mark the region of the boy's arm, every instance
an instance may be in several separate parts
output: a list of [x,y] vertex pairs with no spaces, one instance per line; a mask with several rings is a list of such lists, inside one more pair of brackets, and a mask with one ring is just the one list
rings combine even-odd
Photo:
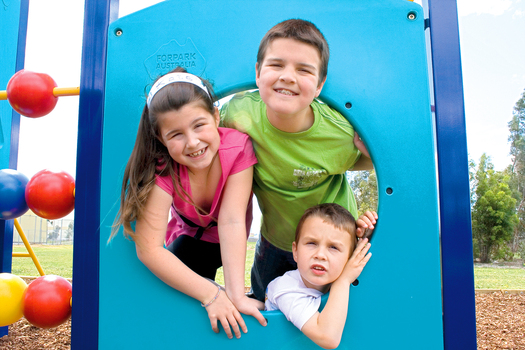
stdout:
[[357,132],[355,132],[354,137],[354,144],[362,154],[351,170],[351,171],[372,170],[373,168],[373,164],[366,146],[362,140],[359,136]]
[[314,314],[304,325],[301,330],[304,334],[318,345],[327,349],[332,349],[339,346],[346,321],[347,315],[350,285],[360,274],[364,267],[371,257],[371,253],[368,253],[370,246],[367,239],[363,239],[358,242],[356,249],[347,263],[342,273],[337,280],[333,282],[327,302],[322,312]]
[[363,154],[349,171],[357,171],[372,170],[374,169],[373,164],[371,158],[367,157]]

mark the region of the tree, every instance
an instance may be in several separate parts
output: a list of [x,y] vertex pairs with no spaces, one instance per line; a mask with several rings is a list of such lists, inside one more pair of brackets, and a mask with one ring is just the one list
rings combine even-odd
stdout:
[[66,239],[72,239],[74,230],[74,223],[73,221],[69,223],[66,233]]
[[517,217],[515,213],[516,199],[512,197],[512,193],[509,187],[510,176],[504,172],[500,172],[494,171],[490,158],[483,154],[480,159],[477,169],[473,177],[475,192],[475,202],[472,208],[472,226],[473,236],[478,246],[481,262],[489,262],[494,254],[500,247],[504,246],[511,239],[514,228],[517,223]]
[[517,101],[513,111],[513,119],[508,123],[510,134],[508,140],[510,143],[510,152],[512,163],[508,170],[511,175],[511,179],[510,184],[517,202],[516,210],[519,222],[515,227],[510,245],[511,251],[516,254],[521,248],[522,258],[525,256],[525,90],[520,99]]
[[375,171],[371,170],[372,171],[356,171],[347,173],[350,184],[354,192],[356,198],[358,213],[361,214],[368,210],[377,210],[378,204],[377,179]]
[[52,231],[49,232],[48,235],[47,239],[50,240],[54,241],[58,240],[58,239],[61,229],[59,225],[55,225]]

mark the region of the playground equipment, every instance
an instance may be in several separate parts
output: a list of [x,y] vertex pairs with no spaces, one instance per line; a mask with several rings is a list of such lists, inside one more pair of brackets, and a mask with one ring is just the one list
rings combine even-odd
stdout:
[[59,276],[50,275],[42,276],[36,279],[28,285],[23,279],[18,276],[8,273],[0,273],[0,308],[2,311],[0,314],[0,327],[8,326],[16,322],[24,316],[28,322],[39,328],[53,328],[67,321],[71,314],[71,306],[72,286],[70,282]]
[[26,201],[29,208],[36,214],[41,217],[51,220],[63,217],[70,213],[74,209],[75,199],[74,193],[75,189],[75,182],[73,177],[64,171],[56,172],[45,169],[35,174],[27,184],[25,192]]
[[71,283],[62,277],[53,275],[46,275],[38,278],[29,284],[23,295],[23,313],[28,322],[39,328],[53,328],[65,322],[71,316],[71,305],[72,287]]
[[27,251],[27,253],[17,253],[13,252],[11,257],[30,257],[38,271],[41,276],[44,276],[45,274],[42,267],[37,258],[28,240],[17,219],[15,217],[14,222],[15,228],[17,229],[18,233],[22,240]]
[[[184,348],[313,348],[312,344],[278,312],[267,313],[268,327],[262,328],[250,318],[245,318],[250,331],[239,340],[229,341],[222,335],[213,334],[198,302],[178,293],[158,280],[137,260],[133,244],[118,236],[109,247],[105,246],[114,214],[121,174],[135,135],[145,87],[163,70],[175,64],[184,66],[193,73],[213,79],[219,96],[254,87],[254,58],[260,38],[274,24],[288,18],[299,17],[316,23],[328,39],[332,52],[328,76],[321,98],[346,116],[367,142],[378,174],[380,226],[374,236],[374,257],[351,293],[350,314],[340,348],[459,349],[476,349],[476,343],[467,163],[456,11],[455,1],[428,1],[428,19],[419,5],[400,0],[338,1],[320,3],[313,1],[266,1],[263,8],[258,2],[227,1],[217,2],[196,1],[184,2],[168,1],[114,21],[116,3],[86,0],[83,61],[81,84],[78,149],[76,226],[74,260],[75,295],[73,313],[72,348],[165,348],[167,344]],[[428,80],[425,34],[430,37],[433,85]],[[402,219],[409,212],[417,219],[407,228]],[[435,106],[435,141],[431,110],[431,91]]]
[[9,169],[0,169],[0,198],[2,199],[0,202],[0,219],[4,220],[8,220],[16,218],[24,214],[29,209],[25,197],[25,190],[29,179],[23,174],[15,170]]
[[0,273],[0,310],[3,310],[0,314],[0,327],[9,325],[19,320],[23,315],[23,294],[27,287],[27,283],[18,276],[8,273]]
[[25,175],[15,170],[9,169],[2,169],[0,172],[0,198],[2,199],[0,202],[0,220],[7,220],[14,219],[14,224],[20,236],[23,241],[28,253],[13,253],[12,257],[31,257],[37,269],[41,275],[44,275],[43,270],[26,237],[17,219],[29,210],[25,194],[27,187],[28,180]]
[[23,174],[15,170],[9,169],[2,169],[0,172],[0,193],[2,200],[0,203],[0,219],[7,220],[16,218],[22,215],[30,209],[36,214],[41,217],[51,220],[63,217],[70,213],[74,209],[75,189],[75,180],[71,175],[63,171],[56,172],[46,169],[40,171],[33,176],[30,180]]
[[33,118],[38,118],[46,115],[54,109],[58,101],[58,96],[70,96],[79,94],[79,87],[73,88],[58,88],[56,82],[48,75],[44,73],[38,73],[25,70],[19,70],[9,81],[6,91],[0,91],[0,99],[7,99],[11,105],[13,109],[17,111],[21,115]]

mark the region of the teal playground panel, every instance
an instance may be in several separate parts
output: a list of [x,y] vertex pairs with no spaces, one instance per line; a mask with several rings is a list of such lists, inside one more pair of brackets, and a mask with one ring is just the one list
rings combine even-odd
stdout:
[[[0,46],[0,90],[5,90],[10,79],[16,71],[16,59],[17,55],[21,6],[18,2],[4,9],[0,8],[0,30],[2,34],[2,43]],[[7,100],[0,100],[0,169],[4,169],[9,168],[11,152],[11,131],[13,115],[13,110]],[[15,136],[18,141],[18,135],[15,135]]]
[[[0,56],[0,90],[5,90],[10,79],[18,70],[23,68],[25,53],[25,34],[27,23],[27,1],[19,1],[10,1],[9,4],[0,5],[0,31],[1,35]],[[4,169],[9,168],[16,169],[18,148],[18,136],[19,120],[20,116],[13,110],[7,100],[0,100],[0,169]]]
[[[0,90],[5,90],[10,79],[17,71],[23,68],[25,55],[25,45],[27,24],[28,6],[28,0],[13,0],[15,1],[4,2],[0,7]],[[7,100],[0,100],[0,169],[17,169],[18,143],[18,135],[20,115],[13,110]],[[0,272],[11,272],[13,235],[13,220],[0,220]],[[8,327],[0,327],[0,337],[8,334]]]
[[348,320],[340,348],[399,349],[443,349],[443,341],[437,173],[435,159],[436,155],[430,98],[423,9],[419,5],[405,1],[358,0],[352,1],[272,1],[261,2],[248,1],[167,1],[122,18],[110,24],[108,32],[101,174],[98,345],[100,349],[202,349],[207,347],[235,349],[311,349],[318,348],[278,312],[265,313],[269,325],[264,329],[253,318],[245,317],[250,332],[238,340],[228,340],[224,333],[217,335],[211,331],[206,312],[198,302],[168,287],[145,268],[136,257],[134,244],[119,235],[111,244],[105,245],[117,210],[122,173],[133,146],[146,92],[154,78],[180,64],[193,73],[212,80],[218,95],[225,96],[233,92],[255,87],[255,61],[259,41],[270,27],[284,19],[299,18],[310,20],[320,28],[329,42],[331,53],[327,82],[320,98],[346,116],[365,140],[372,156],[378,177],[380,223],[375,234],[372,259],[361,276],[359,285],[351,290]]

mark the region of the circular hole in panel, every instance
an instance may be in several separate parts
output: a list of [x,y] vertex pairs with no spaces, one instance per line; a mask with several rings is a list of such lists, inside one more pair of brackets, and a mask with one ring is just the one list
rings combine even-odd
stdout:
[[[378,197],[377,176],[374,170],[351,171],[345,173],[347,181],[349,182],[357,203],[357,209],[358,213],[363,213],[368,210],[372,210],[377,211],[378,207]],[[259,236],[258,230],[253,230],[253,227],[259,227],[261,223],[261,214],[255,195],[253,198],[253,218],[252,227],[253,235],[250,236],[248,244],[254,245]],[[219,95],[226,96],[217,101],[217,106],[220,108],[232,98],[234,94],[231,94],[220,92]],[[222,269],[221,267],[218,279],[218,283],[223,283]],[[346,109],[350,109],[353,106],[351,102],[347,102],[343,104]],[[249,264],[252,265],[252,257],[248,257]],[[359,281],[355,281],[354,287],[359,283]],[[245,92],[255,91],[253,90],[247,90]],[[322,99],[321,102],[326,103]]]

